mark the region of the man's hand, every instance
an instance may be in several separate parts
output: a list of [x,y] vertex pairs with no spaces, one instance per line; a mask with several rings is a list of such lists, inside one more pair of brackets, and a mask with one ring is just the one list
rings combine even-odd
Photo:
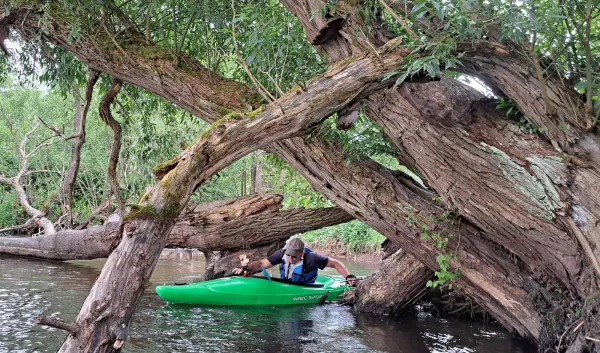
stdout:
[[241,266],[234,269],[233,274],[238,275],[239,275],[250,272],[249,271],[249,267],[247,266]]
[[349,274],[345,279],[349,286],[356,287],[356,281],[357,283],[356,277],[355,275]]

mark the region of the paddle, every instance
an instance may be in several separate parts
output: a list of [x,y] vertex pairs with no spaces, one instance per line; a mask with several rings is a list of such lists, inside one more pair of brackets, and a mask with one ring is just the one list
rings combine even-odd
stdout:
[[269,281],[272,281],[271,277],[263,266],[261,264],[260,268],[261,267],[262,272],[265,277],[269,279]]
[[320,305],[324,304],[328,296],[329,292],[330,291],[326,291],[326,292],[321,298],[318,303]]

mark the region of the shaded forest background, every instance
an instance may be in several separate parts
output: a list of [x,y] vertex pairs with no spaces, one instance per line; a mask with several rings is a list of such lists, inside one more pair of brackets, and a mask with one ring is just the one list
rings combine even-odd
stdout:
[[[33,148],[41,143],[52,141],[52,144],[40,149],[28,159],[28,173],[22,182],[32,206],[38,209],[45,209],[68,168],[71,155],[71,143],[64,138],[74,135],[73,122],[75,102],[81,103],[81,92],[72,89],[63,93],[54,90],[36,76],[18,77],[14,74],[6,74],[1,85],[0,116],[0,171],[5,176],[15,175],[20,167],[18,147],[35,124],[36,119],[41,120],[40,127],[28,137],[27,148]],[[211,126],[168,102],[156,98],[145,107],[128,94],[140,94],[129,85],[120,96],[114,114],[123,127],[123,146],[120,153],[118,168],[120,190],[127,203],[134,203],[145,187],[154,181],[153,167],[176,155]],[[262,193],[280,193],[283,197],[283,209],[332,207],[331,202],[314,190],[306,180],[293,169],[273,155],[261,151],[247,156],[237,161],[206,183],[190,202],[201,203],[234,198],[256,192],[253,182],[262,184]],[[113,131],[98,117],[99,97],[104,93],[100,87],[92,102],[86,125],[86,143],[82,150],[79,174],[74,190],[74,224],[84,221],[110,198],[110,188],[107,178],[108,163]],[[338,246],[340,251],[352,254],[378,251],[384,237],[358,220],[306,233],[302,237],[317,246]],[[0,229],[10,229],[3,234],[8,235],[16,231],[10,230],[13,226],[23,224],[31,218],[23,209],[13,188],[0,184]],[[343,138],[351,145],[352,140],[362,140],[378,132],[376,127],[363,118],[360,123],[344,133]],[[116,210],[117,205],[113,197],[111,207],[102,209],[91,221],[92,225],[104,224],[107,218]],[[401,167],[393,156],[375,150],[370,156],[396,169]],[[55,203],[47,214],[57,220],[61,215],[61,205]],[[335,129],[332,118],[323,129],[323,133]],[[261,170],[260,180],[252,179],[258,163]],[[40,235],[40,229],[34,227],[27,230],[33,235]],[[353,158],[361,158],[357,149]],[[61,136],[56,136],[55,128],[60,131]],[[138,112],[130,107],[142,109]],[[62,229],[58,223],[57,231]]]

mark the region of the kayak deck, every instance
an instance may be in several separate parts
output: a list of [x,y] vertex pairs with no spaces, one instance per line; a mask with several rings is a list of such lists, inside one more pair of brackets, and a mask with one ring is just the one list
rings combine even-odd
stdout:
[[343,280],[325,276],[319,276],[316,281],[317,285],[307,286],[292,284],[277,280],[271,281],[263,277],[229,277],[183,285],[164,285],[155,287],[157,294],[166,301],[172,303],[203,305],[281,305],[316,304],[321,302],[338,300],[343,292],[350,289]]

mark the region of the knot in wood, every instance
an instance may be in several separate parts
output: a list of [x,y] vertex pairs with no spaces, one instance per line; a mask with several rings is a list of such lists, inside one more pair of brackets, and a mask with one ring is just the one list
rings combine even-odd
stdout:
[[133,222],[128,223],[125,225],[125,229],[126,233],[130,236],[132,236],[135,231],[136,231],[137,227],[137,222],[133,221]]

